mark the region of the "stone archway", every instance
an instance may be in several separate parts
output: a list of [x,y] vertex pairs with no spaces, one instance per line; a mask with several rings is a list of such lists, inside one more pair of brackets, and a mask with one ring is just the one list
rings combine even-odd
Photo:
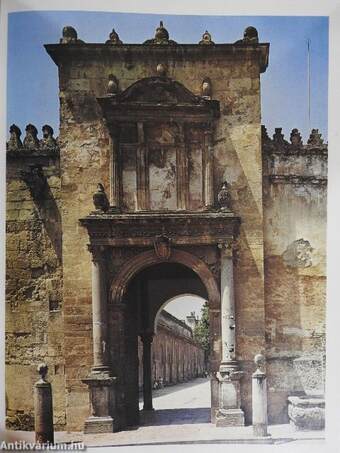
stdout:
[[[115,306],[120,311],[122,319],[120,327],[114,329],[122,331],[125,339],[123,355],[112,359],[124,363],[124,383],[119,384],[119,393],[124,395],[124,401],[120,405],[120,411],[125,413],[124,417],[127,425],[138,423],[139,418],[137,385],[139,380],[138,375],[138,357],[137,353],[138,337],[142,340],[143,358],[143,388],[144,410],[153,410],[152,393],[152,379],[151,352],[154,335],[154,324],[155,316],[165,300],[189,291],[209,301],[212,317],[217,316],[214,312],[220,305],[219,299],[220,295],[215,278],[207,265],[199,258],[188,252],[181,250],[173,249],[170,256],[165,259],[160,258],[152,251],[143,252],[128,260],[116,276],[110,286],[109,304],[112,309],[112,316],[116,316]],[[165,282],[153,292],[149,287],[155,285],[160,277],[159,272],[164,275],[164,270],[169,283],[168,287]],[[109,337],[112,345],[120,340],[110,328]],[[212,344],[220,336],[213,328],[210,333]],[[116,372],[120,372],[119,367]],[[142,311],[143,315],[139,316]]]
[[220,304],[220,293],[215,278],[207,265],[199,258],[189,253],[182,250],[173,249],[168,259],[160,259],[153,251],[149,251],[139,254],[128,261],[126,263],[122,268],[111,284],[110,293],[110,297],[111,303],[121,303],[129,281],[140,271],[150,266],[164,262],[170,262],[182,264],[195,272],[199,277],[205,286],[207,291],[209,304],[211,308],[219,308]]

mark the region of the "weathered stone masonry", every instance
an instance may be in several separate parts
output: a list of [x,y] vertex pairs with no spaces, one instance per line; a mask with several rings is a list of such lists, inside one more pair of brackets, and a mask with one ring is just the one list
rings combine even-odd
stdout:
[[[29,124],[22,147],[19,128],[12,126],[7,155],[7,226],[6,391],[8,419],[13,427],[32,426],[32,389],[36,365],[43,359],[48,362],[54,394],[56,428],[81,429],[94,430],[121,429],[138,421],[138,336],[151,347],[156,314],[166,301],[179,294],[192,293],[208,300],[210,317],[212,421],[221,426],[251,422],[251,379],[254,355],[261,352],[267,357],[269,422],[287,422],[287,397],[304,393],[292,360],[305,356],[322,357],[324,350],[326,181],[327,149],[316,130],[304,146],[297,130],[293,130],[289,144],[278,129],[271,140],[260,126],[260,74],[267,69],[269,44],[259,43],[256,30],[249,26],[243,39],[233,44],[214,44],[208,32],[198,44],[183,45],[173,42],[163,26],[158,27],[155,38],[140,45],[124,45],[114,30],[106,44],[84,44],[71,27],[65,27],[60,44],[49,44],[45,48],[59,69],[60,107],[60,135],[56,143],[49,128],[44,126],[44,138],[39,142],[35,127]],[[149,373],[151,364],[145,364],[145,373]]]

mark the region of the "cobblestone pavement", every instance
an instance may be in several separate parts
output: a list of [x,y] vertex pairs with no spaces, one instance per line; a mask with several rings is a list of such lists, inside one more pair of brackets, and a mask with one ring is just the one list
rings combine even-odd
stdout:
[[[202,451],[222,451],[220,444],[233,444],[233,450],[245,452],[237,449],[242,446],[246,448],[248,444],[254,444],[275,443],[277,448],[281,447],[288,447],[283,451],[300,451],[299,446],[308,447],[308,453],[312,453],[314,447],[318,447],[318,451],[324,451],[324,431],[302,432],[296,432],[288,425],[270,425],[268,430],[271,435],[270,439],[254,438],[252,431],[252,426],[219,428],[210,423],[210,385],[208,379],[197,379],[193,381],[162,389],[153,392],[153,402],[155,411],[141,413],[141,426],[132,428],[118,433],[94,434],[85,435],[79,432],[55,432],[55,439],[56,443],[71,442],[84,442],[91,453],[96,451],[96,447],[119,447],[119,453],[128,452],[132,449],[147,453],[174,452],[185,450],[189,452],[195,443],[195,453]],[[31,432],[7,431],[7,439],[33,441],[35,434]],[[255,450],[261,453],[271,445],[257,445],[261,450],[257,450],[255,445],[251,445]],[[291,444],[295,445],[295,449],[290,449]],[[139,405],[142,409],[142,401]]]

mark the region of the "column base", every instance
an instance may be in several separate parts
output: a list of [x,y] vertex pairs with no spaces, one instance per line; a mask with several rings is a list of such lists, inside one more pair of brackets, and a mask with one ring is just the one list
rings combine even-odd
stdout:
[[108,433],[110,433],[114,432],[114,421],[112,417],[110,416],[97,417],[95,416],[90,416],[89,418],[85,420],[84,429],[84,434]]
[[88,376],[81,381],[87,384],[89,389],[89,396],[91,408],[91,415],[86,420],[84,426],[84,433],[98,433],[113,432],[118,430],[118,426],[116,412],[115,389],[115,384],[118,378],[110,376],[107,372],[101,372],[98,370],[92,370],[89,376]]
[[253,432],[254,436],[259,437],[270,437],[270,433],[269,435],[267,429],[267,424],[253,424]]
[[216,376],[219,382],[219,408],[216,412],[216,416],[215,418],[217,427],[236,426],[245,426],[244,412],[241,408],[240,384],[240,380],[243,376],[243,372],[239,370],[238,363],[234,360],[227,362],[222,362],[220,366],[219,371]]
[[219,409],[216,413],[216,427],[240,426],[244,426],[245,424],[244,413],[241,409]]

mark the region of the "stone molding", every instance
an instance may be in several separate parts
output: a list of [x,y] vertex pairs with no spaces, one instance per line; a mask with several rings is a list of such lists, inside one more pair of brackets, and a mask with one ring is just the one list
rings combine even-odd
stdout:
[[164,45],[122,44],[118,46],[95,43],[88,43],[77,46],[58,44],[48,44],[44,45],[45,49],[57,66],[58,66],[67,60],[72,61],[91,60],[95,61],[110,58],[118,59],[122,61],[130,60],[137,62],[145,58],[146,55],[154,57],[157,61],[170,59],[183,61],[183,55],[189,59],[191,58],[199,60],[219,57],[226,59],[243,61],[246,59],[253,59],[259,61],[259,69],[261,73],[266,71],[268,65],[269,49],[269,43],[249,44],[244,43],[242,46],[233,44],[216,44],[212,45],[190,44]]
[[180,245],[216,245],[232,239],[238,235],[240,223],[240,218],[231,213],[224,213],[213,211],[192,212],[178,211],[134,213],[115,214],[110,212],[104,213],[92,213],[86,217],[79,220],[81,225],[87,228],[92,245],[103,245],[115,247],[154,247],[154,241],[157,236],[167,236],[173,246]]

